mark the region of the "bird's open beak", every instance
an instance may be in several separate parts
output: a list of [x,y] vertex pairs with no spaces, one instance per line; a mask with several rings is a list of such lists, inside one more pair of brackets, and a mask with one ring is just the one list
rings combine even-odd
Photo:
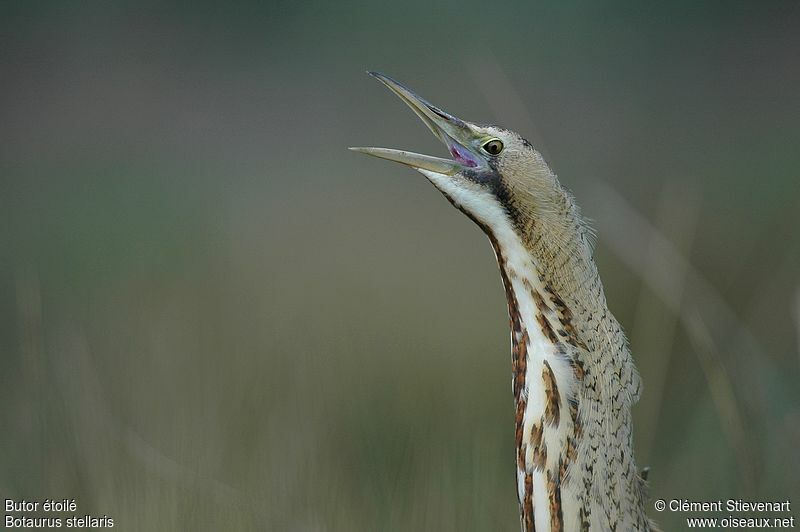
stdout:
[[398,82],[382,74],[375,72],[368,73],[383,83],[406,103],[420,118],[433,133],[438,138],[446,145],[453,159],[448,159],[388,148],[364,147],[351,147],[350,150],[401,163],[416,169],[421,169],[447,175],[452,175],[466,169],[475,169],[485,167],[487,162],[477,151],[475,144],[477,140],[474,132],[465,122],[445,112],[426,101]]

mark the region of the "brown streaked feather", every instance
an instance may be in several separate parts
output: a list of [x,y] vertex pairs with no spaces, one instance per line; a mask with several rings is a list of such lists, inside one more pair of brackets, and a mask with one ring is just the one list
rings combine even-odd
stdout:
[[557,472],[548,472],[547,477],[547,487],[549,503],[551,524],[550,528],[550,532],[563,532],[563,518],[561,502],[561,482]]
[[545,360],[542,375],[542,379],[546,398],[545,419],[550,425],[555,426],[559,424],[560,420],[560,397],[556,380],[549,362]]
[[525,489],[525,496],[524,496],[522,517],[523,525],[523,530],[527,532],[535,532],[534,517],[534,503],[533,498],[532,475],[531,473],[526,473],[524,485]]

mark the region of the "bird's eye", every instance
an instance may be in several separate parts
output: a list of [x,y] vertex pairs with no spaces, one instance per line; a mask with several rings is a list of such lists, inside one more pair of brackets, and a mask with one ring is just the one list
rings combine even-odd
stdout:
[[490,155],[498,155],[503,150],[504,146],[502,142],[498,139],[493,139],[483,144],[482,148]]

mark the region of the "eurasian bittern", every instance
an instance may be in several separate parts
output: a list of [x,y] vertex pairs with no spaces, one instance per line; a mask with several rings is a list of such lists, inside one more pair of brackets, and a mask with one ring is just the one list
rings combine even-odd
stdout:
[[518,134],[495,126],[477,125],[463,121],[430,104],[399,83],[379,73],[370,73],[401,98],[448,148],[452,160],[387,148],[350,148],[360,152],[404,164],[422,173],[452,204],[475,222],[487,234],[497,258],[507,300],[511,331],[517,482],[521,527],[523,531],[628,530],[651,530],[644,508],[645,487],[635,465],[632,440],[631,406],[639,399],[641,384],[622,329],[607,307],[604,292],[593,257],[592,233],[570,193],[563,188],[538,151]]

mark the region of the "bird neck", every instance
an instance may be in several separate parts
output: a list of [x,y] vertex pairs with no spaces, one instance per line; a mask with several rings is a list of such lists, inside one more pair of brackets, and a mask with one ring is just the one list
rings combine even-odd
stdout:
[[523,530],[583,530],[591,526],[647,529],[641,485],[633,458],[631,432],[630,407],[639,394],[639,382],[621,329],[607,308],[604,293],[592,257],[590,234],[567,192],[550,204],[560,208],[559,216],[540,217],[527,225],[485,228],[498,260],[507,300],[512,341],[512,365],[515,408],[515,439],[519,504]]

